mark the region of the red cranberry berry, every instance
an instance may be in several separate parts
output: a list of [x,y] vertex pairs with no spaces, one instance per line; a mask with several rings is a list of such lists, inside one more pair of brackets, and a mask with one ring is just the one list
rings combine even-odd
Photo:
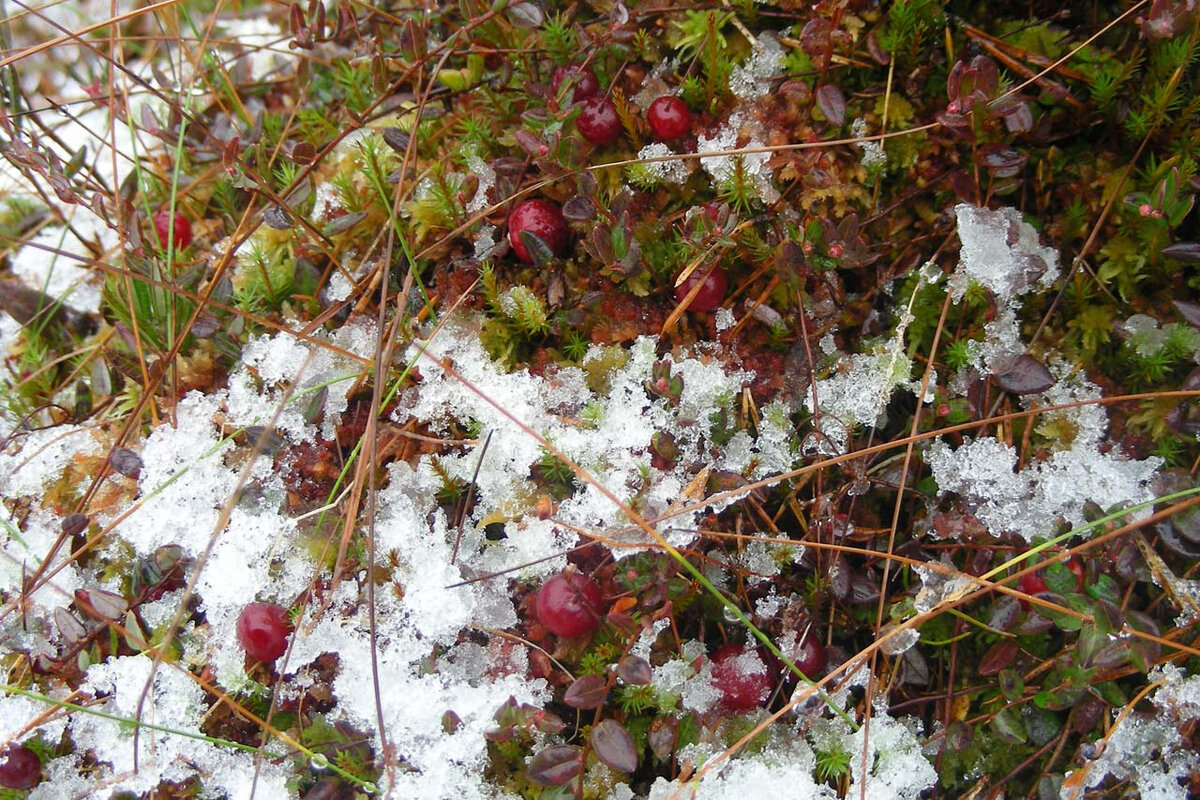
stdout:
[[647,121],[653,133],[659,140],[668,141],[683,137],[689,132],[691,124],[691,114],[685,103],[677,97],[669,96],[662,96],[653,101],[646,112]]
[[191,224],[185,216],[177,212],[173,215],[166,209],[162,209],[154,214],[153,223],[161,245],[165,249],[168,245],[168,240],[173,227],[173,239],[174,247],[178,250],[186,249],[190,244],[193,238]]
[[827,661],[827,655],[825,647],[813,632],[809,631],[793,658],[794,665],[810,680],[815,680],[823,675]]
[[584,101],[580,114],[576,121],[577,128],[582,136],[592,144],[603,145],[616,141],[622,134],[622,125],[615,106],[607,97],[593,97]]
[[727,645],[715,651],[711,656],[711,667],[714,686],[722,693],[721,705],[728,712],[743,712],[763,707],[767,702],[776,683],[771,664],[774,660],[766,656],[761,649],[747,649],[737,645]]
[[559,637],[573,637],[590,633],[598,627],[601,619],[602,597],[599,585],[589,577],[576,572],[564,572],[550,578],[543,584],[538,593],[535,604],[536,615],[545,628]]
[[237,623],[237,634],[239,642],[249,657],[256,661],[272,662],[284,654],[288,645],[288,638],[292,630],[287,610],[281,606],[271,603],[250,603],[243,608]]
[[1018,583],[1018,587],[1024,594],[1034,595],[1046,592],[1048,591],[1048,587],[1040,570],[1033,572],[1027,573],[1020,578]]
[[724,298],[728,283],[726,273],[719,267],[714,267],[706,274],[701,274],[699,270],[695,271],[675,289],[675,295],[677,302],[682,302],[697,283],[703,281],[703,284],[686,309],[697,312],[705,312],[713,310],[719,306]]
[[29,790],[38,785],[42,779],[42,764],[38,757],[31,749],[24,745],[16,744],[8,747],[0,755],[0,787],[15,790]]
[[599,92],[599,81],[594,72],[589,68],[572,64],[561,66],[555,69],[551,78],[551,88],[556,96],[562,84],[569,79],[573,80],[574,86],[572,97],[572,102],[579,102],[594,96]]
[[508,223],[509,228],[508,235],[510,243],[518,258],[527,263],[533,263],[534,259],[527,248],[520,234],[527,231],[541,239],[555,255],[561,255],[565,252],[568,242],[568,231],[566,221],[559,206],[551,201],[539,199],[520,202],[511,212]]

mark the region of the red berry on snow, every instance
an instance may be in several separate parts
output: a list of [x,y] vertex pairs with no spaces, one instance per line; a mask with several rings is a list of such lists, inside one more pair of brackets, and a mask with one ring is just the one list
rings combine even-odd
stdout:
[[711,311],[719,306],[724,298],[728,284],[725,272],[720,267],[714,267],[706,275],[702,275],[699,270],[695,271],[682,283],[675,288],[675,295],[677,302],[682,302],[695,285],[703,280],[703,285],[687,307],[689,311],[702,312]]
[[647,121],[653,133],[659,140],[668,141],[683,137],[689,132],[691,124],[691,114],[685,103],[677,97],[669,96],[662,96],[653,101],[646,112]]
[[565,252],[568,242],[568,231],[566,221],[559,206],[551,201],[539,199],[520,202],[511,212],[508,222],[508,237],[513,250],[522,261],[533,264],[534,260],[521,237],[521,233],[526,231],[536,236],[544,242],[555,255],[561,255]]
[[538,591],[535,603],[536,616],[545,628],[559,637],[573,637],[590,633],[599,627],[603,602],[600,587],[593,579],[576,572],[564,572],[549,578]]
[[715,651],[710,658],[714,686],[722,693],[721,706],[729,712],[741,712],[763,707],[767,703],[776,681],[770,664],[775,660],[768,657],[759,649],[747,649],[737,645],[727,645]]
[[281,606],[271,603],[250,603],[244,607],[238,618],[237,627],[238,641],[249,656],[256,661],[271,662],[283,655],[288,645],[288,638],[292,629],[287,610]]
[[172,216],[168,209],[162,209],[154,214],[153,223],[161,245],[165,249],[168,245],[168,240],[173,228],[174,247],[178,250],[186,249],[192,241],[192,229],[189,220],[183,215],[177,212]]
[[0,787],[16,790],[25,790],[32,789],[42,781],[42,767],[40,759],[31,749],[24,745],[16,744],[8,747],[0,755]]
[[577,129],[586,140],[597,145],[609,144],[621,137],[622,125],[615,106],[610,99],[602,97],[593,97],[584,101],[580,114],[576,121]]
[[571,101],[578,102],[595,96],[599,91],[599,81],[594,72],[589,68],[573,64],[561,66],[555,69],[551,78],[551,88],[556,96],[562,84],[569,78],[575,81]]

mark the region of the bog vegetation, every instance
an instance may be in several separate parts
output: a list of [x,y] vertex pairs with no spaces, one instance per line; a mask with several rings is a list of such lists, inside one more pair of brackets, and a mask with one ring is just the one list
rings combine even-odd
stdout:
[[658,4],[628,0],[395,3],[168,1],[131,8],[6,5],[3,31],[0,220],[0,665],[0,797],[747,797],[1188,797],[1200,794],[1199,576],[1200,226],[1193,202],[1200,187],[1200,11],[1193,0],[1069,4],[843,0]]

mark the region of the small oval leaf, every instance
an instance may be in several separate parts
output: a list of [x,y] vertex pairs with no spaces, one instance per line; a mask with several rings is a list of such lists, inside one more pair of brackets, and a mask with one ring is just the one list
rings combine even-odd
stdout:
[[273,205],[264,210],[263,215],[264,221],[272,228],[279,230],[287,230],[291,228],[292,224],[289,213],[280,205]]
[[1009,596],[1005,596],[998,599],[993,607],[988,623],[990,627],[1003,631],[1009,630],[1016,623],[1021,611],[1021,606],[1018,600]]
[[1187,241],[1183,241],[1164,247],[1161,252],[1164,255],[1175,260],[1187,263],[1200,263],[1200,242]]
[[990,676],[998,674],[1003,670],[1011,666],[1019,650],[1019,646],[1014,640],[1008,639],[1000,642],[989,649],[982,657],[977,671],[980,676]]
[[992,722],[993,727],[1000,738],[1011,743],[1023,743],[1028,739],[1024,723],[1018,710],[1013,707],[1008,707],[997,713]]
[[554,745],[538,752],[530,761],[527,772],[529,778],[536,783],[546,786],[561,786],[582,772],[581,752],[579,748],[571,745]]
[[1200,304],[1189,301],[1174,300],[1172,301],[1176,308],[1188,323],[1194,327],[1200,327]]
[[574,196],[563,205],[562,211],[564,218],[574,221],[589,221],[595,218],[597,211],[596,205],[591,198],[584,196]]
[[529,30],[533,30],[541,27],[545,20],[545,15],[537,5],[527,2],[520,2],[512,5],[508,8],[509,19],[515,28]]
[[838,126],[842,125],[845,119],[845,101],[843,93],[837,86],[826,84],[816,89],[816,98],[822,112],[831,123]]
[[334,219],[324,227],[323,232],[325,236],[330,237],[345,232],[359,223],[367,217],[367,212],[363,211],[348,213]]
[[582,676],[574,681],[567,690],[564,696],[564,703],[573,708],[584,710],[593,710],[604,705],[607,694],[607,681],[604,675],[588,674]]
[[142,459],[134,452],[126,448],[116,448],[109,454],[108,461],[113,470],[126,477],[137,478],[142,467]]
[[996,384],[1005,391],[1018,395],[1036,394],[1044,391],[1054,385],[1054,378],[1046,367],[1038,360],[1026,354],[1015,358],[1003,373],[995,373],[992,377]]
[[631,655],[623,659],[617,667],[617,674],[626,684],[635,685],[648,685],[652,679],[652,671],[649,663],[643,658]]
[[612,719],[605,719],[592,728],[590,740],[591,745],[598,758],[610,767],[620,772],[631,773],[637,769],[638,761],[637,749],[632,737],[620,723]]
[[673,717],[661,716],[653,720],[647,734],[647,740],[654,755],[661,760],[665,760],[673,754],[678,738],[679,720]]

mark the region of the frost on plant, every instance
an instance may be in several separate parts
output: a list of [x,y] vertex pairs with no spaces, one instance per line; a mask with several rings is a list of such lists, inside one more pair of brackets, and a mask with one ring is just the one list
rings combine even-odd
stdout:
[[1061,796],[1066,800],[1083,798],[1083,790],[1101,787],[1109,776],[1121,780],[1132,780],[1144,800],[1186,800],[1191,776],[1200,766],[1200,755],[1189,747],[1179,731],[1186,726],[1193,726],[1200,717],[1200,677],[1189,676],[1171,663],[1150,672],[1149,679],[1163,682],[1150,698],[1157,711],[1153,714],[1126,709],[1129,713],[1121,718],[1102,743],[1096,743],[1103,750],[1078,772],[1067,775]]
[[1007,532],[1017,533],[1028,540],[1050,534],[1057,520],[1064,519],[1073,526],[1083,525],[1083,505],[1089,501],[1100,503],[1103,507],[1146,502],[1154,498],[1148,483],[1160,463],[1160,459],[1126,460],[1111,452],[1102,453],[1093,446],[1083,445],[1055,453],[1045,460],[1017,470],[1017,450],[989,436],[967,441],[955,450],[941,440],[932,444],[927,459],[940,491],[957,493],[966,501],[969,509],[995,536]]
[[821,413],[816,422],[820,435],[815,445],[816,452],[830,455],[843,452],[848,440],[848,430],[855,425],[874,426],[882,414],[896,387],[908,382],[911,363],[895,346],[889,346],[870,354],[858,353],[845,360],[833,375],[817,381],[815,392],[806,393],[805,404],[811,412],[814,393]]
[[638,163],[630,166],[630,179],[640,185],[655,185],[661,182],[680,184],[685,182],[690,172],[686,163],[678,158],[676,153],[666,144],[656,142],[646,145],[637,153]]
[[733,69],[729,79],[729,85],[734,94],[746,101],[753,101],[765,96],[771,91],[773,84],[771,79],[777,76],[782,70],[785,54],[776,36],[767,32],[758,35],[752,54],[743,62]]
[[710,175],[715,187],[726,192],[735,185],[746,184],[753,187],[758,199],[767,204],[775,202],[779,197],[779,193],[772,183],[772,172],[767,163],[772,155],[768,152],[756,152],[721,155],[722,151],[739,149],[739,139],[744,135],[749,137],[741,147],[748,149],[762,149],[762,143],[756,139],[753,131],[743,134],[743,128],[749,125],[741,112],[734,112],[722,128],[711,138],[701,134],[697,140],[697,152],[718,154],[700,157],[701,166]]
[[1050,287],[1059,275],[1058,256],[1055,249],[1040,245],[1036,230],[1022,219],[1019,212],[1011,208],[993,210],[960,203],[956,208],[959,238],[962,244],[959,267],[950,278],[951,295],[956,302],[962,298],[971,282],[979,284],[993,293],[1001,304],[1028,292]]

